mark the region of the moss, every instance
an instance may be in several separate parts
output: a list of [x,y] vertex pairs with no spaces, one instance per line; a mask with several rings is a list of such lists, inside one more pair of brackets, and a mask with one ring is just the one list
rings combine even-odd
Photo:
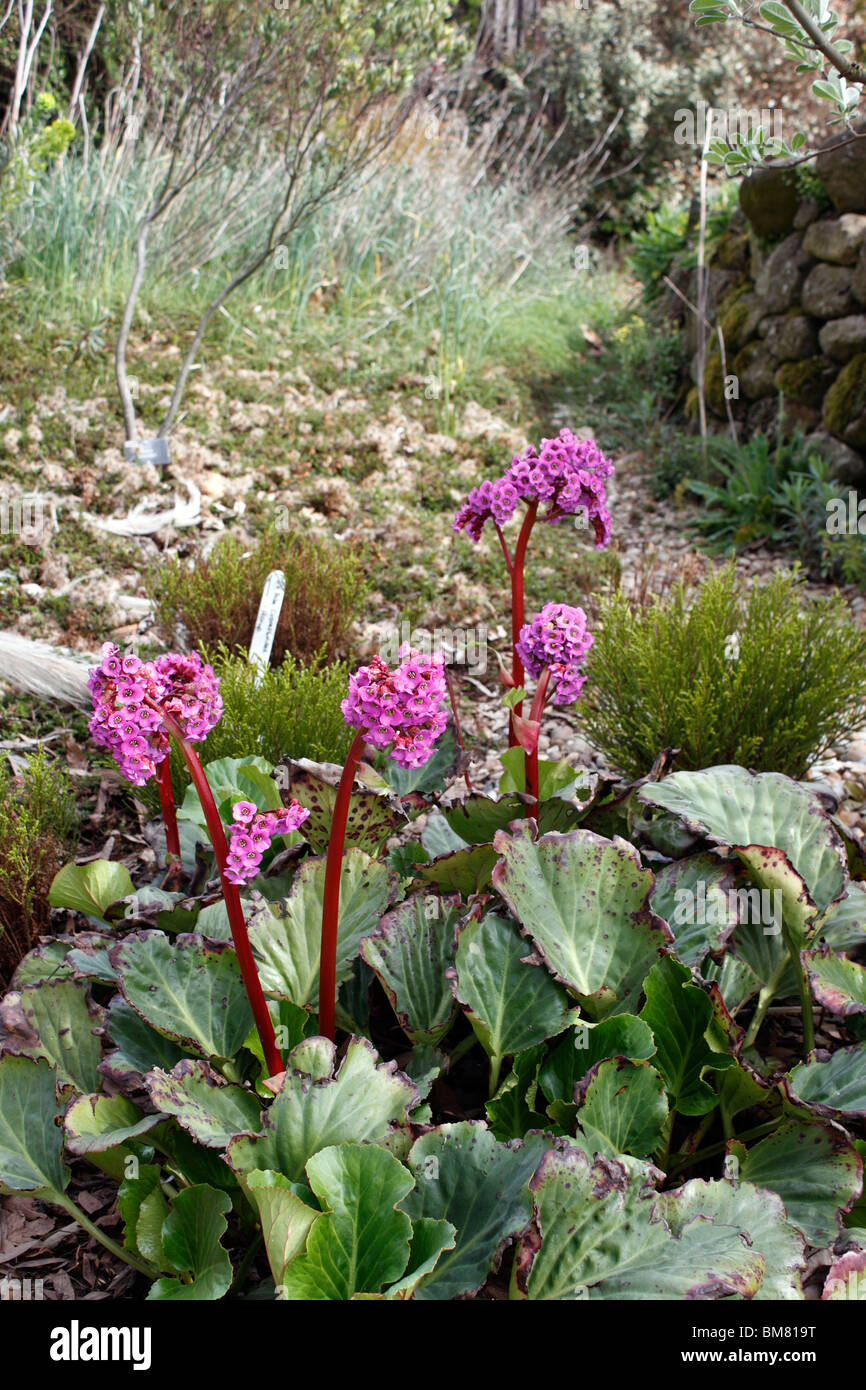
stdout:
[[747,325],[751,316],[751,305],[743,298],[737,300],[719,319],[719,323],[725,342],[727,351],[736,351],[745,345],[748,337]]
[[825,427],[832,433],[844,437],[847,442],[861,447],[866,445],[866,353],[861,353],[852,358],[842,370],[824,398],[823,419]]
[[739,232],[730,228],[718,242],[713,260],[714,265],[727,269],[744,269],[748,262],[749,256],[749,240],[747,232]]
[[690,388],[684,403],[683,414],[686,419],[696,419],[699,413],[699,396],[698,387],[695,385]]
[[815,356],[798,361],[786,362],[778,370],[774,379],[775,386],[788,398],[810,407],[817,408],[821,406],[822,401],[833,381],[835,373],[835,367],[823,357]]
[[726,412],[724,389],[725,382],[720,353],[717,349],[710,353],[704,369],[704,390],[707,404],[717,415],[724,416]]

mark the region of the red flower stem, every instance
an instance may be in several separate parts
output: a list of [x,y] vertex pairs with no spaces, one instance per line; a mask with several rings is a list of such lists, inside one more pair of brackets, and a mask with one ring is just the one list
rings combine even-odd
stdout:
[[[522,685],[524,678],[524,667],[517,651],[517,642],[525,620],[524,603],[524,569],[526,552],[530,534],[536,519],[538,503],[535,501],[529,504],[519,534],[511,571],[512,627],[512,680],[515,687]],[[514,732],[513,723],[509,725],[509,747],[515,747],[518,742]],[[513,712],[519,717],[522,713],[522,701],[514,707]]]
[[[538,757],[538,746],[537,741],[532,754],[525,753],[525,778],[526,790],[533,796],[534,801],[527,809],[527,815],[537,816],[539,788]],[[546,666],[540,676],[534,696],[530,713],[530,721],[540,722],[545,704],[550,677],[550,669]]]
[[328,845],[323,900],[319,982],[319,1033],[334,1042],[335,1036],[336,969],[340,884],[346,826],[355,774],[364,748],[364,734],[358,730],[350,747],[338,785]]
[[[451,675],[447,668],[443,666],[443,671],[455,725],[457,741],[461,752],[465,752],[462,730],[456,698]],[[472,795],[473,789],[468,769],[463,772],[468,792]]]
[[206,776],[197,755],[176,720],[157,703],[148,699],[147,703],[159,711],[169,732],[176,741],[189,771],[201,805],[217,863],[233,941],[239,962],[242,976],[261,1043],[269,1076],[279,1075],[284,1069],[251,948],[237,885],[230,883],[225,874],[228,847],[220,815]]
[[180,846],[176,810],[172,789],[169,757],[168,756],[159,764],[157,776],[160,800],[166,835],[166,864],[170,869],[173,861],[180,863]]
[[511,574],[513,569],[513,562],[503,533],[499,525],[494,523],[496,532],[503,552],[508,573]]

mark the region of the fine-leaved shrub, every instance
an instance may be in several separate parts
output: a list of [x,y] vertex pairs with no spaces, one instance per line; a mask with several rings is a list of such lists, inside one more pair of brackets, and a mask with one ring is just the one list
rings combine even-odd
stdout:
[[821,600],[805,599],[797,573],[779,573],[747,592],[731,564],[690,593],[681,581],[666,599],[637,607],[620,590],[603,603],[581,708],[588,736],[622,772],[635,777],[647,774],[662,748],[680,748],[677,767],[690,769],[733,763],[799,778],[823,751],[857,725],[866,704],[866,635],[850,621],[844,600],[837,595]]
[[76,836],[77,816],[69,778],[64,769],[48,760],[41,749],[29,762],[22,775],[16,779],[0,766],[0,978],[10,975],[18,961],[29,950],[38,934],[46,930],[49,922],[48,889],[53,877]]
[[328,661],[344,652],[348,628],[360,608],[366,591],[360,555],[330,542],[298,533],[272,530],[250,546],[231,535],[221,538],[205,559],[196,558],[191,567],[181,559],[153,566],[148,581],[158,621],[171,640],[180,627],[190,648],[201,650],[225,641],[232,654],[249,648],[264,582],[270,570],[282,569],[286,580],[285,596],[271,655],[272,665],[278,666],[287,652],[301,662],[310,662],[318,652]]

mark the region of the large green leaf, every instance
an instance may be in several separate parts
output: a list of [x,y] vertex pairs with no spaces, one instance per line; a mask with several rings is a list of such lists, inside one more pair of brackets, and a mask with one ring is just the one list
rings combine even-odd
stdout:
[[458,893],[465,898],[483,891],[488,887],[498,855],[491,845],[477,845],[443,854],[424,864],[419,864],[416,872],[419,877],[438,886],[447,893]]
[[399,1279],[408,1264],[412,1226],[410,1218],[396,1207],[414,1185],[407,1169],[386,1151],[370,1146],[346,1144],[324,1149],[309,1160],[306,1174],[324,1212],[312,1225],[307,1240],[306,1253],[289,1262],[282,1279],[287,1299],[345,1301],[360,1292],[379,1292],[383,1286]]
[[234,1135],[243,1131],[256,1131],[260,1120],[260,1105],[254,1093],[240,1086],[228,1083],[203,1059],[179,1061],[170,1073],[154,1069],[145,1079],[151,1100],[162,1112],[174,1116],[182,1127],[205,1147],[224,1149]]
[[712,1005],[706,993],[693,983],[689,968],[670,956],[658,962],[645,980],[646,1003],[640,1015],[652,1030],[657,1049],[654,1061],[663,1078],[674,1109],[686,1115],[704,1115],[717,1104],[717,1094],[703,1078],[705,1070],[723,1070],[735,1063],[731,1054],[712,1050],[705,1039],[713,1017]]
[[48,899],[50,906],[70,909],[105,920],[105,910],[113,903],[133,893],[135,889],[127,869],[124,865],[106,860],[98,859],[84,865],[68,864],[59,871],[52,882]]
[[554,1134],[565,1133],[556,1125],[551,1124],[547,1115],[538,1111],[537,1106],[543,1107],[544,1101],[538,1090],[537,1074],[546,1050],[544,1043],[515,1055],[510,1071],[493,1097],[487,1102],[486,1109],[490,1130],[497,1139],[506,1140],[523,1137],[531,1130],[543,1130]]
[[[298,872],[289,895],[282,904],[265,904],[250,919],[249,936],[259,963],[263,989],[269,994],[302,1006],[317,1000],[326,860],[319,858],[306,860]],[[361,939],[372,932],[399,890],[399,881],[393,872],[358,849],[347,850],[341,868],[336,980],[338,985],[350,977]]]
[[274,1280],[281,1297],[284,1290],[283,1280],[286,1268],[293,1259],[304,1252],[309,1231],[320,1215],[319,1211],[307,1205],[297,1191],[298,1185],[292,1183],[281,1173],[257,1170],[246,1175],[247,1188],[258,1210],[265,1246]]
[[101,1059],[101,1043],[94,1033],[102,1019],[102,1010],[92,1007],[88,1001],[86,985],[70,980],[61,980],[24,988],[20,995],[21,1008],[25,1018],[39,1038],[39,1045],[33,1054],[46,1057],[57,1069],[59,1083],[70,1086],[80,1093],[94,1092],[100,1088],[101,1078],[97,1069]]
[[747,1150],[738,1140],[728,1143],[729,1160],[736,1158],[738,1178],[777,1193],[783,1201],[789,1221],[813,1246],[832,1245],[841,1231],[840,1215],[861,1191],[862,1163],[856,1151],[840,1131],[818,1119],[813,1121],[793,1113],[786,1116],[775,1131]]
[[576,1116],[581,1130],[577,1137],[587,1152],[613,1158],[626,1153],[642,1159],[659,1148],[668,1114],[664,1084],[658,1072],[646,1063],[633,1063],[621,1057],[600,1062],[577,1087],[575,1097],[580,1106]]
[[866,885],[852,879],[847,885],[843,896],[829,905],[813,923],[812,934],[813,940],[825,943],[835,950],[844,951],[866,944]]
[[492,844],[495,831],[507,828],[509,824],[525,815],[526,807],[519,795],[512,793],[495,800],[481,794],[474,794],[452,805],[444,810],[445,821],[464,843],[475,845]]
[[534,1300],[614,1299],[709,1299],[737,1295],[752,1296],[758,1289],[766,1267],[763,1257],[751,1249],[739,1227],[704,1219],[686,1222],[676,1238],[658,1212],[659,1197],[649,1184],[646,1168],[632,1160],[590,1159],[582,1149],[566,1145],[547,1153],[533,1180],[533,1223],[519,1243],[515,1259],[514,1282],[516,1294]]
[[0,1192],[26,1191],[50,1196],[65,1191],[70,1175],[62,1162],[63,1133],[55,1121],[64,1109],[56,1097],[56,1071],[47,1060],[7,1055],[0,1058]]
[[442,1040],[451,1025],[456,1007],[445,972],[453,965],[455,929],[460,916],[459,904],[431,895],[414,895],[382,917],[378,930],[361,942],[361,955],[375,972],[387,994],[402,1028],[414,1045],[435,1045]]
[[551,1051],[538,1073],[538,1083],[549,1101],[573,1102],[575,1085],[598,1063],[609,1058],[623,1058],[634,1061],[648,1060],[655,1055],[655,1043],[652,1032],[644,1020],[630,1015],[617,1015],[593,1025],[582,1022],[567,1032],[562,1042]]
[[254,1021],[234,949],[229,945],[191,935],[179,936],[172,940],[159,930],[132,935],[112,951],[111,960],[118,973],[121,990],[127,1001],[146,1022],[172,1040],[208,1058],[230,1058],[239,1050]]
[[755,1300],[803,1300],[801,1275],[805,1267],[804,1237],[787,1221],[784,1205],[777,1195],[747,1182],[709,1181],[695,1179],[658,1198],[657,1209],[666,1221],[675,1237],[681,1236],[690,1221],[703,1219],[743,1230],[747,1235],[750,1247],[764,1258],[766,1267],[762,1282],[755,1296]]
[[496,1084],[505,1056],[521,1052],[560,1032],[566,1024],[569,1007],[569,997],[544,968],[527,962],[527,946],[513,922],[489,912],[482,920],[469,920],[459,933],[456,960],[455,996],[468,1015],[472,1027],[490,1057],[492,1085]]
[[160,1114],[145,1115],[130,1101],[123,1096],[86,1095],[78,1097],[69,1107],[64,1118],[67,1148],[71,1154],[80,1155],[105,1152],[145,1133],[161,1122],[165,1117]]
[[866,1119],[866,1043],[839,1049],[831,1055],[823,1054],[797,1066],[791,1072],[785,1087],[795,1100],[832,1118],[840,1115],[855,1119]]
[[655,870],[655,881],[650,900],[653,911],[666,921],[676,939],[674,949],[678,958],[689,965],[697,964],[708,952],[720,950],[736,922],[736,916],[732,920],[730,893],[734,886],[735,877],[732,865],[711,854],[705,853],[674,861]]
[[[779,773],[753,773],[734,765],[721,765],[703,771],[674,773],[657,782],[645,783],[636,794],[641,801],[666,808],[681,817],[689,828],[717,843],[739,849],[774,848],[784,853],[792,869],[802,880],[813,903],[822,911],[842,893],[847,876],[844,846],[825,813],[820,796]],[[757,854],[748,856],[752,871],[760,873]],[[768,864],[768,887],[773,887],[773,872]]]
[[630,1011],[639,999],[644,977],[672,940],[668,927],[648,906],[653,883],[652,874],[641,867],[636,850],[623,840],[608,841],[590,831],[578,829],[564,834],[553,833],[534,840],[529,824],[511,836],[498,831],[494,845],[503,858],[494,871],[493,882],[557,979],[574,991],[594,1019]]
[[115,995],[108,1008],[106,1030],[109,1041],[114,1044],[114,1050],[108,1053],[100,1068],[117,1083],[143,1076],[157,1066],[169,1070],[185,1056],[183,1049],[148,1024],[121,995]]
[[[231,806],[238,801],[252,801],[261,811],[278,809],[282,803],[276,783],[271,776],[272,765],[264,757],[248,756],[241,758],[223,758],[211,761],[205,765],[204,771],[214,799],[224,818],[231,819]],[[206,820],[195,787],[191,784],[186,790],[184,800],[178,812],[178,819],[191,821],[206,831]]]
[[189,1282],[174,1278],[161,1278],[155,1282],[148,1294],[148,1300],[159,1301],[171,1300],[196,1301],[220,1299],[231,1285],[232,1271],[229,1256],[221,1244],[221,1238],[227,1229],[225,1215],[231,1208],[231,1198],[225,1193],[205,1184],[198,1184],[184,1189],[173,1198],[169,1212],[161,1227],[162,1246],[166,1258]]
[[845,1016],[866,1012],[866,969],[857,963],[832,952],[828,946],[822,950],[802,952],[802,958],[810,983],[814,998],[831,1012]]
[[417,1185],[401,1204],[413,1221],[423,1217],[449,1221],[456,1230],[456,1246],[442,1255],[435,1269],[420,1282],[415,1293],[416,1300],[451,1300],[476,1291],[497,1266],[505,1243],[519,1233],[528,1222],[531,1206],[528,1183],[549,1140],[542,1136],[531,1136],[520,1145],[499,1143],[483,1125],[465,1122],[442,1126],[416,1140],[408,1159]]
[[409,1260],[401,1278],[387,1289],[386,1297],[390,1299],[407,1299],[412,1297],[420,1281],[433,1270],[443,1251],[454,1249],[456,1233],[450,1222],[423,1217],[413,1223]]
[[300,1044],[289,1056],[283,1086],[267,1112],[261,1132],[255,1136],[240,1135],[228,1145],[227,1158],[240,1174],[263,1168],[283,1173],[292,1183],[300,1180],[309,1159],[322,1148],[344,1143],[384,1141],[393,1124],[408,1124],[408,1112],[418,1102],[418,1090],[395,1069],[395,1063],[381,1064],[370,1042],[352,1038],[340,1065],[335,1073],[336,1048],[326,1038],[314,1037]]

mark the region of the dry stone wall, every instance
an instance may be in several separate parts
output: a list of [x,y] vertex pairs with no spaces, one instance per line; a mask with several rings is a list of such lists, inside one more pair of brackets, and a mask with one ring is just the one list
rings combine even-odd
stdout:
[[[776,168],[753,175],[740,186],[740,207],[709,260],[707,318],[712,327],[705,344],[704,387],[710,428],[720,433],[727,428],[728,407],[747,433],[775,431],[780,414],[786,435],[799,425],[818,449],[833,459],[840,480],[866,484],[866,138],[818,156],[817,171],[825,192],[821,198],[800,191],[801,184],[793,170]],[[669,309],[684,322],[692,386],[686,398],[685,414],[694,420],[698,412],[698,333],[696,316],[671,295]],[[697,303],[697,270],[674,265],[670,277],[692,303]],[[724,336],[724,357],[718,341],[718,326]]]

